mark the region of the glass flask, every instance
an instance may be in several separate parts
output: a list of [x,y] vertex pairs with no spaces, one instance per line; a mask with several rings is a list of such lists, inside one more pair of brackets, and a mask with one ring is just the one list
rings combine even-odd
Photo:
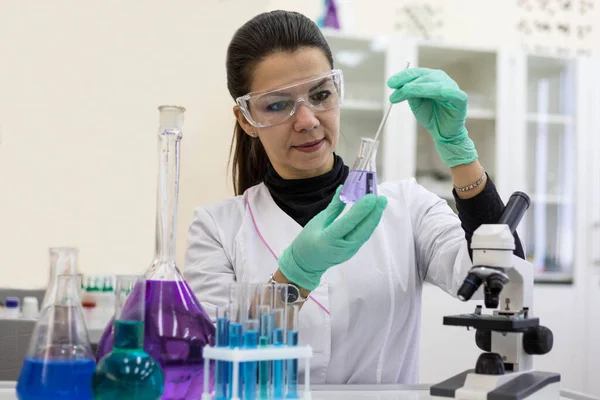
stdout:
[[95,367],[95,362],[83,316],[79,294],[81,282],[81,277],[77,275],[58,275],[55,280],[54,289],[48,297],[47,306],[43,309],[32,333],[27,354],[21,370],[17,385],[17,395],[20,400],[50,400],[58,399],[81,400],[92,400],[91,380]]
[[42,310],[49,304],[49,300],[54,298],[55,293],[53,293],[57,288],[56,280],[58,276],[65,275],[78,275],[82,276],[78,268],[77,262],[78,258],[78,249],[70,247],[54,247],[49,249],[50,267],[48,284],[42,304],[40,309]]
[[[164,390],[162,399],[198,399],[202,397],[204,372],[203,347],[208,344],[214,345],[215,327],[176,266],[176,231],[179,171],[179,153],[182,131],[184,108],[175,106],[160,106],[159,146],[159,167],[157,201],[155,254],[152,262],[145,274],[146,280],[145,305],[144,350],[160,364],[164,377]],[[113,343],[114,325],[112,319],[107,326],[99,343],[97,355],[98,360],[112,351]],[[214,362],[210,362],[210,393],[214,387]],[[122,312],[127,313],[127,305]]]
[[[95,400],[112,400],[122,398],[141,400],[155,400],[160,398],[163,392],[164,384],[164,377],[159,364],[148,354],[144,350],[144,320],[146,281],[143,276],[117,276],[115,297],[114,332],[114,342],[112,351],[107,355],[98,361],[92,382],[92,389]],[[132,291],[137,288],[134,298]],[[122,312],[127,305],[127,312]]]
[[350,172],[343,185],[340,195],[340,199],[347,204],[353,204],[365,195],[371,193],[377,195],[376,157],[377,149],[379,142],[371,138],[362,137],[359,150],[358,155]]

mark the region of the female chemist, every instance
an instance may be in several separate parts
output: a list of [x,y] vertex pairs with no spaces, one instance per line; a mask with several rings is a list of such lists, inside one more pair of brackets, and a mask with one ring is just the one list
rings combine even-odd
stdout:
[[[387,85],[395,90],[389,99],[395,104],[407,100],[414,115],[433,137],[438,154],[451,171],[459,216],[445,202],[412,180],[380,183],[377,198],[370,193],[348,208],[339,198],[339,190],[350,170],[334,151],[340,135],[340,106],[344,76],[334,68],[330,47],[313,21],[296,12],[274,11],[258,15],[238,29],[228,47],[226,64],[228,89],[236,104],[232,110],[237,121],[232,142],[234,187],[237,196],[206,207],[198,207],[190,227],[183,276],[213,319],[216,308],[227,307],[231,282],[290,282],[290,296],[303,306],[299,314],[300,342],[312,345],[311,383],[417,383],[422,285],[426,280],[454,296],[472,265],[468,245],[474,230],[482,223],[495,223],[505,208],[495,188],[478,161],[478,155],[465,127],[467,96],[444,71],[421,68],[408,68],[389,78]],[[517,252],[523,253],[517,236]]]

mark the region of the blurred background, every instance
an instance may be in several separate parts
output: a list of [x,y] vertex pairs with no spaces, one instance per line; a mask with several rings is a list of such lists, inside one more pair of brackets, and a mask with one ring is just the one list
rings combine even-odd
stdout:
[[[274,9],[296,10],[322,23],[325,15],[323,0],[209,0],[76,2],[72,0],[0,2],[0,247],[1,263],[0,288],[44,288],[48,279],[48,247],[69,245],[79,248],[79,269],[90,276],[143,272],[153,255],[156,197],[158,104],[178,104],[187,108],[182,149],[178,229],[178,261],[181,268],[193,209],[234,195],[227,165],[234,120],[225,78],[225,49],[235,30],[255,14]],[[470,95],[467,126],[485,166],[505,201],[515,189],[527,192],[534,201],[519,229],[536,272],[535,306],[543,324],[555,331],[555,350],[536,359],[536,368],[561,372],[564,387],[600,395],[596,371],[600,370],[600,221],[600,62],[600,0],[370,0],[337,0],[338,27],[323,23],[323,31],[333,50],[336,66],[345,72],[346,90],[339,152],[349,166],[354,161],[360,137],[374,135],[389,95],[385,80],[403,68],[407,60],[414,66],[443,69]],[[450,174],[438,158],[429,135],[417,124],[405,103],[392,109],[377,156],[379,181],[413,177],[453,205]],[[478,353],[471,331],[442,326],[442,315],[473,310],[429,285],[424,289],[421,361],[421,381],[436,382],[473,365]]]

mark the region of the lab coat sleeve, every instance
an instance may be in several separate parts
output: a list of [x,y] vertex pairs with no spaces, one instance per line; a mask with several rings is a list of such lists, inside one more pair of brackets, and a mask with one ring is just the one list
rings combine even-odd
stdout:
[[465,233],[461,226],[461,222],[458,217],[448,205],[446,201],[433,194],[414,181],[409,190],[408,199],[412,221],[419,276],[424,280],[435,285],[455,297],[472,264],[469,254]]
[[229,287],[235,280],[233,265],[226,253],[218,227],[213,217],[203,207],[197,207],[188,232],[188,241],[185,255],[184,276],[192,290],[212,320],[215,321],[217,308],[223,311],[229,302]]

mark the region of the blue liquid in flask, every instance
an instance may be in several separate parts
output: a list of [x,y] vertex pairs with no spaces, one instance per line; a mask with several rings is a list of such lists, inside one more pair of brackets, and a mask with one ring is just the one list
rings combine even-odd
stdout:
[[49,400],[58,399],[81,400],[92,400],[91,383],[91,377],[95,368],[95,361],[92,359],[85,359],[73,361],[46,361],[39,359],[26,358],[24,362],[17,387],[17,393],[19,400]]

